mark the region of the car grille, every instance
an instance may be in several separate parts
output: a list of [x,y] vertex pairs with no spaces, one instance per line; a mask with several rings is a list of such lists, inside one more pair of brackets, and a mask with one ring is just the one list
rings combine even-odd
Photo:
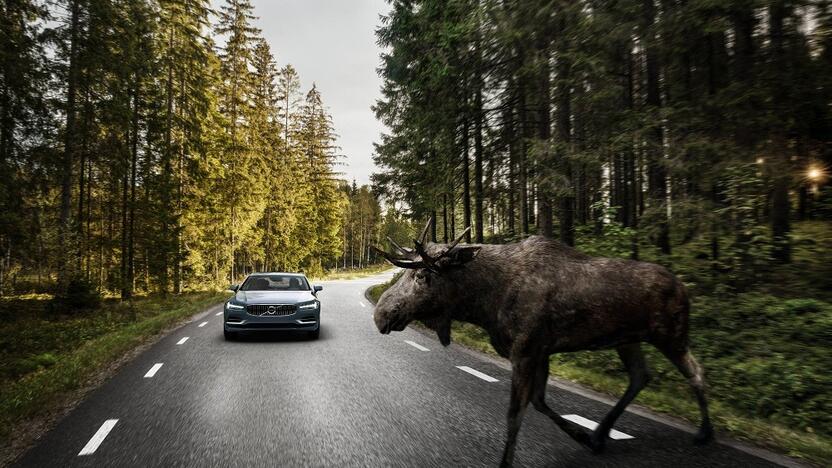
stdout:
[[247,312],[249,315],[264,316],[286,316],[293,315],[296,311],[296,305],[287,305],[251,305],[247,306]]

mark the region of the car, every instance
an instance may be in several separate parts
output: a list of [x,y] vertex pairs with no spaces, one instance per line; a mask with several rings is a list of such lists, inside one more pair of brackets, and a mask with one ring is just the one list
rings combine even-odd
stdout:
[[318,339],[320,332],[320,318],[321,306],[317,295],[323,288],[318,285],[312,286],[304,274],[298,273],[273,272],[249,274],[241,284],[228,287],[236,294],[224,304],[224,335],[226,340],[233,340],[242,332],[257,331],[305,332],[313,339]]

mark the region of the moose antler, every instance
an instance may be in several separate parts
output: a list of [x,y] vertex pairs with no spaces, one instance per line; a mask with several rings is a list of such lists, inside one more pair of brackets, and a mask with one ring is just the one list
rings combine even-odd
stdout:
[[408,249],[401,246],[388,236],[387,235],[387,239],[393,247],[406,256],[410,256],[414,253],[413,249]]
[[388,261],[394,265],[402,268],[413,269],[425,268],[427,265],[424,261],[418,258],[418,254],[414,252],[407,256],[400,257],[396,257],[374,246],[370,246],[372,250],[383,257]]
[[434,257],[429,254],[425,247],[428,231],[433,221],[430,217],[418,240],[414,239],[415,250],[406,248],[401,246],[388,236],[388,240],[400,256],[395,256],[380,249],[373,246],[372,249],[391,263],[397,266],[404,268],[413,269],[426,268],[432,271],[437,271],[439,268],[438,262],[449,254],[470,231],[470,227],[466,228],[440,255]]

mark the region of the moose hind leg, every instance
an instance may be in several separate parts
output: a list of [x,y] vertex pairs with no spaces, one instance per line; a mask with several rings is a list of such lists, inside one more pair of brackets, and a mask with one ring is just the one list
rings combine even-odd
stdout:
[[696,396],[701,415],[701,421],[699,430],[694,439],[694,443],[698,445],[703,445],[713,440],[714,436],[713,428],[710,421],[708,407],[705,390],[706,385],[704,377],[704,370],[687,348],[680,352],[663,352],[668,358],[688,381]]
[[629,375],[629,385],[622,397],[603,419],[593,432],[591,438],[591,447],[596,453],[603,451],[608,435],[614,424],[626,408],[644,387],[648,384],[651,377],[641,347],[640,343],[618,346],[617,351]]

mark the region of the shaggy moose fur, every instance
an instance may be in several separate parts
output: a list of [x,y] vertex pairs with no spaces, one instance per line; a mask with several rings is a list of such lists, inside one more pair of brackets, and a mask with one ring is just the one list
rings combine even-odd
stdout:
[[[451,320],[468,322],[486,329],[496,352],[511,360],[513,368],[507,439],[501,466],[511,466],[517,437],[525,410],[530,403],[574,439],[600,453],[615,421],[651,378],[639,343],[648,342],[663,353],[688,380],[696,395],[701,413],[701,425],[694,442],[702,445],[713,438],[706,400],[703,370],[689,350],[688,339],[689,300],[684,285],[664,267],[650,263],[620,259],[591,257],[551,239],[535,236],[518,243],[503,245],[458,245],[459,239],[450,244],[425,243],[426,229],[413,251],[391,242],[397,251],[395,255],[379,251],[392,263],[407,269],[400,279],[381,296],[375,309],[374,320],[380,332],[402,331],[412,320],[420,320],[436,332],[443,346],[451,343]],[[545,399],[549,369],[549,357],[552,353],[615,348],[629,374],[630,383],[623,396],[591,434],[564,419],[548,406]]]

